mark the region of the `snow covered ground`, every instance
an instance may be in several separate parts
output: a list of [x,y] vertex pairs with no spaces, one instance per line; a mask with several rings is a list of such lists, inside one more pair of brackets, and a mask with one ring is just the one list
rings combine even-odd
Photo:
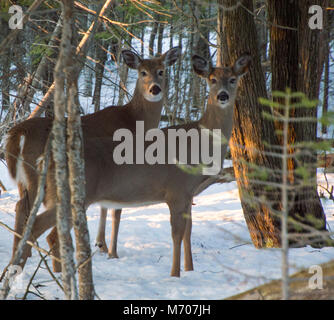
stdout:
[[[169,276],[171,265],[171,256],[172,250],[168,207],[164,204],[124,210],[121,222],[118,249],[120,259],[107,259],[106,255],[98,252],[94,245],[99,219],[99,206],[91,206],[88,211],[88,219],[92,249],[95,254],[93,258],[93,274],[96,291],[101,299],[220,299],[233,295],[281,276],[281,252],[277,249],[256,250],[252,244],[242,212],[236,182],[214,185],[194,199],[192,241],[195,272],[181,272],[181,278],[173,278]],[[315,249],[308,247],[290,250],[291,274],[302,268],[326,262],[334,258],[334,248]],[[15,185],[9,179],[4,165],[0,161],[0,178],[9,190],[0,196],[0,220],[12,228],[14,224],[14,210],[18,195]],[[40,269],[35,278],[34,283],[41,294],[47,299],[63,299],[63,294],[45,269]],[[33,250],[33,256],[28,261],[23,273],[16,278],[10,297],[12,299],[23,297],[26,286],[40,259],[37,252]],[[11,256],[12,235],[0,226],[0,272],[6,266]],[[334,201],[323,201],[330,229],[334,231]],[[45,238],[38,241],[41,247],[48,249]],[[107,222],[107,241],[110,241],[110,220]],[[28,299],[38,299],[34,294],[29,294]],[[334,175],[329,175],[330,181],[334,182]],[[324,183],[323,177],[319,174],[319,179]]]

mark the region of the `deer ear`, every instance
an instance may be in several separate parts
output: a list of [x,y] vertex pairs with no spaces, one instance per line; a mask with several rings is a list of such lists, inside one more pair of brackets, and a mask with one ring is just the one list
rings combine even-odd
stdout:
[[138,69],[139,64],[142,62],[142,58],[135,53],[130,50],[123,50],[122,53],[123,58],[125,63],[126,63],[128,67],[134,69]]
[[211,68],[208,61],[200,56],[196,55],[195,54],[192,58],[192,62],[193,68],[196,74],[204,78],[208,78],[210,71]]
[[235,74],[241,77],[242,76],[247,73],[252,60],[250,55],[248,54],[243,54],[237,59],[233,67],[233,70]]
[[181,47],[176,47],[172,48],[162,55],[161,58],[164,62],[165,66],[170,66],[174,64],[180,57],[182,53],[182,51]]

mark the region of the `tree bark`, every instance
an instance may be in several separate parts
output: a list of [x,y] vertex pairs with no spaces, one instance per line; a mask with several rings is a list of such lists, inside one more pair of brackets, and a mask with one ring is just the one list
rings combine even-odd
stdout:
[[[5,48],[3,54],[0,59],[1,73],[1,100],[2,102],[0,114],[0,120],[1,122],[2,115],[4,110],[8,110],[8,109],[10,105],[10,98],[9,94],[10,88],[10,69],[11,49],[9,48]],[[1,29],[0,34],[1,39],[5,37],[8,33],[9,31],[8,24],[5,20],[1,19],[0,21],[0,25]]]
[[[315,4],[321,5],[323,1],[313,1],[305,0],[292,2],[288,0],[277,1],[269,0],[268,5],[269,18],[271,23],[270,33],[271,43],[270,47],[272,70],[272,91],[284,91],[288,87],[293,91],[304,92],[310,100],[319,99],[319,76],[321,60],[320,55],[320,31],[306,27],[309,19],[308,8]],[[297,186],[294,192],[290,194],[290,201],[293,205],[289,212],[289,218],[312,227],[318,230],[326,230],[326,218],[317,191],[316,168],[316,152],[308,148],[309,156],[298,157],[298,162],[292,158],[288,161],[290,183]],[[303,122],[299,123],[290,123],[288,137],[289,144],[309,142],[315,142],[317,137],[317,122]],[[297,108],[291,111],[291,116],[298,118],[311,117],[317,119],[317,108]],[[311,186],[301,186],[299,179],[295,172],[297,168],[302,166],[308,169],[310,177]],[[289,227],[289,232],[305,233],[306,231],[295,227],[292,223]],[[315,240],[302,238],[299,245],[311,243]],[[295,31],[279,27],[275,25],[291,27]],[[290,148],[291,152],[295,152],[294,148]],[[319,243],[313,245],[321,245],[321,240]]]
[[[81,68],[80,61],[75,56],[76,31],[74,26],[73,1],[63,1],[63,12],[64,18],[61,50],[55,71],[56,80],[55,103],[55,117],[53,130],[55,141],[53,148],[55,162],[58,204],[57,211],[57,227],[59,238],[65,293],[68,299],[78,299],[77,294],[72,241],[70,233],[73,220],[76,243],[76,258],[78,266],[79,292],[79,299],[94,299],[94,289],[93,282],[90,243],[85,210],[85,171],[83,159],[83,146],[80,110],[78,99],[78,79]],[[65,106],[67,106],[68,119],[66,123],[65,114]],[[64,80],[66,80],[67,89],[65,97],[64,90]],[[66,142],[66,124],[68,138]]]
[[67,148],[69,171],[69,182],[71,194],[71,198],[72,216],[75,234],[76,244],[76,258],[78,266],[79,296],[79,300],[94,300],[94,287],[93,283],[91,255],[90,241],[87,223],[85,205],[85,172],[83,156],[83,138],[80,114],[80,108],[77,97],[78,91],[77,82],[80,70],[80,66],[73,61],[70,66],[75,67],[68,67],[66,71],[66,75],[68,90],[67,104],[68,108],[67,135],[68,135]]
[[[265,141],[272,145],[277,145],[273,122],[265,120],[262,116],[263,111],[271,112],[258,102],[258,98],[267,96],[265,79],[262,71],[254,17],[241,7],[237,7],[233,10],[223,10],[222,23],[224,34],[222,48],[224,65],[232,63],[244,52],[249,52],[253,59],[249,74],[242,78],[234,113],[234,126],[230,143],[231,153],[242,206],[245,218],[253,243],[257,248],[268,247],[280,247],[280,219],[271,213],[271,204],[255,201],[263,195],[263,186],[250,182],[250,168],[247,162],[260,166],[273,169],[280,168],[277,159],[266,156],[264,152],[268,151]],[[228,8],[236,5],[236,0],[219,0],[220,4]],[[253,0],[243,0],[242,5],[253,13]],[[270,196],[272,203],[278,202],[279,194],[273,192]]]
[[[264,76],[261,64],[254,17],[248,12],[253,12],[253,0],[242,0],[241,5],[231,10],[223,10],[222,24],[224,32],[223,42],[223,62],[228,63],[235,61],[238,56],[244,52],[250,52],[253,58],[253,62],[249,74],[243,79],[236,104],[234,116],[234,126],[230,147],[242,205],[246,222],[254,245],[259,248],[266,247],[281,247],[281,223],[280,218],[276,213],[282,208],[280,189],[272,189],[268,192],[260,185],[253,182],[249,175],[251,171],[248,163],[267,168],[273,171],[281,171],[281,161],[270,156],[267,152],[273,151],[268,146],[278,146],[281,142],[276,136],[274,123],[270,120],[265,120],[262,116],[263,111],[271,113],[270,109],[259,104],[258,98],[267,96]],[[307,12],[308,7],[304,4],[288,1],[269,1],[271,32],[271,54],[273,75],[272,84],[273,90],[284,90],[288,86],[294,91],[310,92],[307,88],[311,89],[310,98],[317,97],[317,91],[312,81],[312,75],[317,74],[318,64],[315,60],[310,72],[306,69],[306,61],[310,61],[317,54],[310,47],[316,41],[313,33],[306,29],[308,20],[298,21],[299,11]],[[306,212],[322,222],[316,229],[325,230],[325,221],[323,211],[314,187],[306,190],[299,189],[294,200],[295,208],[289,211],[289,217],[297,217],[292,213],[297,213],[305,217]],[[303,131],[300,126],[293,126],[289,133],[289,142],[296,141],[312,141],[315,137],[314,125],[310,125]],[[225,8],[234,7],[238,2],[234,0],[218,0]],[[278,24],[289,27],[285,28],[273,27]],[[257,201],[265,196],[268,201]],[[273,177],[267,178],[272,181],[278,180]],[[300,110],[299,116],[306,116]],[[299,65],[304,69],[303,73],[299,69]],[[295,229],[290,226],[289,231]],[[312,201],[311,207],[308,200]],[[277,10],[273,11],[273,5]]]
[[102,48],[104,43],[105,42],[101,40],[97,42],[96,51],[95,50],[96,55],[96,59],[97,61],[95,64],[95,83],[93,96],[94,112],[96,112],[100,110],[100,105],[101,93],[103,77],[105,63],[107,60],[107,55],[106,51]]
[[65,79],[65,71],[69,64],[70,55],[72,54],[71,46],[73,15],[73,1],[62,0],[63,20],[63,26],[59,57],[55,69],[55,84],[54,107],[54,119],[52,133],[54,138],[52,144],[53,156],[55,164],[55,176],[57,188],[57,229],[59,238],[63,285],[66,299],[78,299],[76,283],[74,257],[73,258],[74,251],[72,241],[71,232],[70,234],[72,224],[70,202],[70,195],[66,151],[66,121],[65,117],[66,107],[66,99],[64,91]]

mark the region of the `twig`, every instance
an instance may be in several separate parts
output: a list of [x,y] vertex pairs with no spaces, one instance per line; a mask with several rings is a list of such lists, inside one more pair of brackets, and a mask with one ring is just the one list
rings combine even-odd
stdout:
[[78,269],[81,268],[85,266],[93,257],[100,249],[96,249],[89,257],[76,266],[76,270],[80,270]]
[[0,181],[0,187],[5,193],[7,190],[1,180]]
[[[40,251],[39,254],[45,265],[47,270],[51,276],[52,278],[63,292],[64,292],[64,290],[62,286],[55,275],[54,274],[51,270],[45,258],[47,257],[45,256],[43,256]],[[50,252],[52,249],[51,247]]]
[[36,275],[43,261],[43,259],[40,259],[40,260],[34,272],[31,277],[27,286],[26,289],[25,293],[22,299],[25,300],[26,300],[28,293],[30,293],[29,289],[32,284],[32,282]]
[[[28,240],[26,243],[39,252],[43,253],[49,256],[59,262],[61,262],[61,260],[55,256],[51,254],[46,250],[40,247],[31,241]],[[11,233],[16,236],[22,239],[23,236],[16,232],[14,230],[4,223],[0,221],[0,226],[4,227],[6,229]],[[2,279],[3,278],[0,278],[0,283]]]
[[[96,31],[99,24],[99,21],[94,21],[89,28],[81,40],[79,44],[76,49],[76,54],[78,57],[85,56],[88,47],[87,44],[91,38],[92,38]],[[55,82],[53,82],[49,89],[35,109],[30,115],[29,118],[32,118],[40,116],[44,110],[44,106],[50,101],[52,95],[53,95],[55,88]],[[108,7],[112,4],[112,0],[107,0],[103,6],[99,13],[99,17],[104,15],[104,14]]]

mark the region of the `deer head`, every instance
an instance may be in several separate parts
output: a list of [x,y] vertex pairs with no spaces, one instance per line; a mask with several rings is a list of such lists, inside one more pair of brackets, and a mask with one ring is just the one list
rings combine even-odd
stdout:
[[147,101],[152,102],[160,102],[163,98],[165,86],[165,78],[164,74],[166,67],[173,65],[181,55],[181,47],[176,47],[169,50],[158,58],[148,59],[143,59],[135,53],[129,50],[123,50],[122,53],[123,58],[128,67],[132,69],[136,69],[138,72],[138,79],[137,81],[136,90],[140,92]]
[[193,68],[196,74],[203,78],[205,78],[209,87],[209,92],[208,105],[215,105],[220,107],[223,109],[235,101],[239,79],[248,72],[248,69],[251,62],[251,57],[247,53],[238,58],[232,67],[212,67],[207,60],[197,55],[192,56]]

